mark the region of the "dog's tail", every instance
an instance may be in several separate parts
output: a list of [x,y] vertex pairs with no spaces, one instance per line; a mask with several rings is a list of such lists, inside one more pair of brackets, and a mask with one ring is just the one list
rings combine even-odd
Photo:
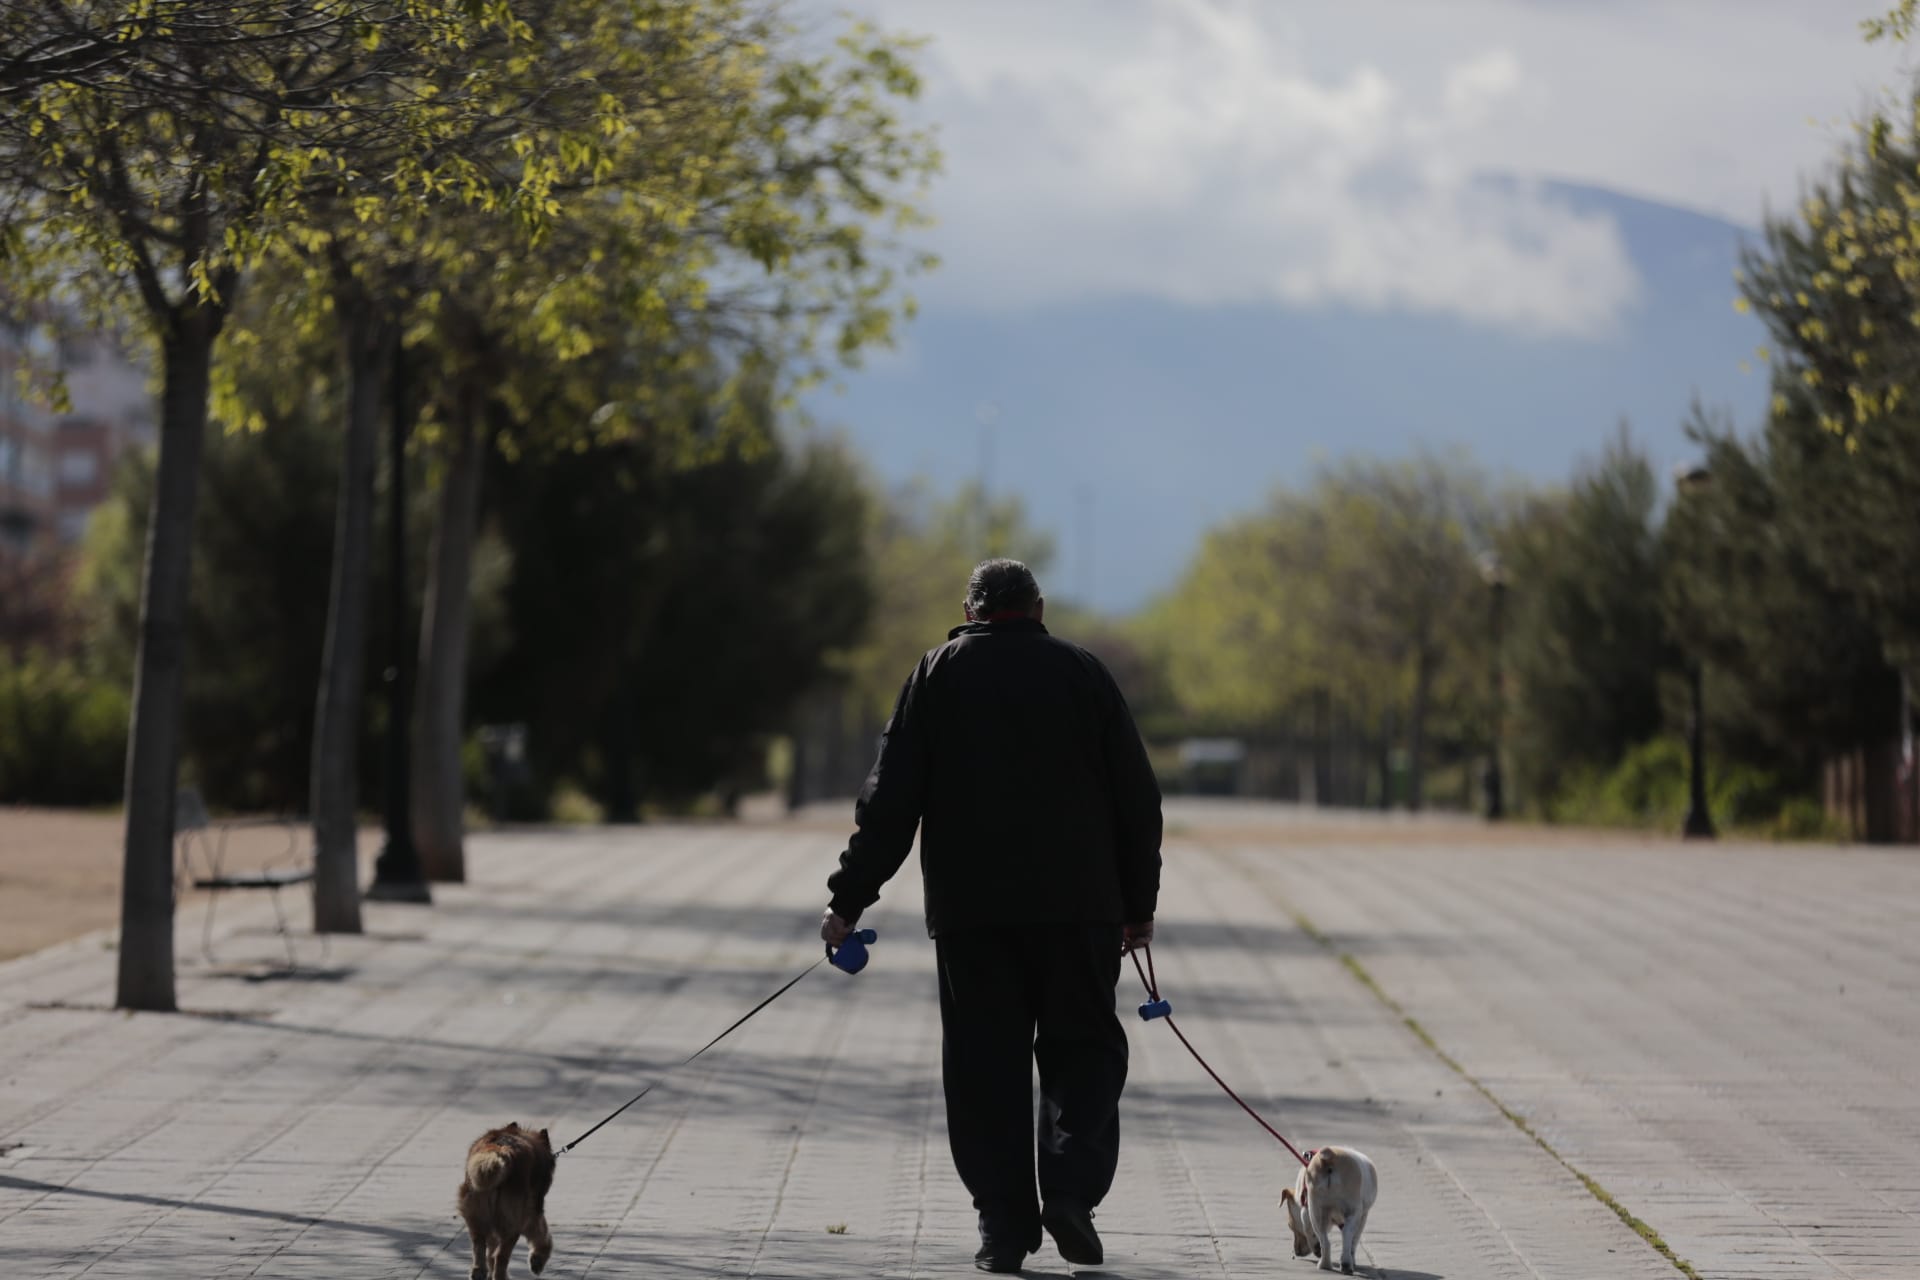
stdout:
[[466,1168],[466,1179],[475,1190],[486,1191],[494,1189],[504,1181],[509,1167],[509,1154],[497,1146],[486,1146],[469,1153]]
[[1309,1153],[1309,1162],[1307,1168],[1307,1175],[1309,1183],[1317,1185],[1326,1185],[1332,1180],[1334,1159],[1330,1149],[1324,1148]]

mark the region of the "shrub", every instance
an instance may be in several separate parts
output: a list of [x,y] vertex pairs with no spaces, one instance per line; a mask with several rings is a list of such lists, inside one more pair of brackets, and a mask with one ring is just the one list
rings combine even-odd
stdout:
[[1848,838],[1844,827],[1830,819],[1820,802],[1810,797],[1801,796],[1789,799],[1780,808],[1771,825],[1770,832],[1776,839],[1842,841]]
[[597,825],[604,821],[604,809],[576,785],[570,782],[563,782],[555,789],[552,800],[552,818],[557,823],[573,825]]
[[1728,827],[1771,827],[1779,817],[1785,804],[1791,800],[1790,790],[1777,775],[1748,765],[1736,764],[1724,766],[1716,773],[1709,764],[1709,807],[1715,822]]
[[84,673],[73,663],[32,651],[0,670],[0,802],[51,805],[103,805],[117,803],[122,791],[129,709],[127,693],[116,684]]
[[1686,810],[1688,786],[1686,747],[1675,739],[1657,738],[1632,749],[1602,784],[1603,804],[1615,822],[1630,825],[1666,825],[1678,822]]
[[[1632,749],[1611,771],[1590,771],[1574,775],[1545,809],[1549,821],[1591,825],[1662,829],[1680,827],[1691,800],[1687,744],[1676,738],[1657,738]],[[1721,764],[1708,760],[1709,810],[1717,827],[1778,830],[1788,823],[1786,808],[1804,801],[1819,810],[1774,773],[1741,763]],[[1795,828],[1809,825],[1808,815],[1797,809],[1790,821]],[[1816,830],[1825,831],[1823,816]]]

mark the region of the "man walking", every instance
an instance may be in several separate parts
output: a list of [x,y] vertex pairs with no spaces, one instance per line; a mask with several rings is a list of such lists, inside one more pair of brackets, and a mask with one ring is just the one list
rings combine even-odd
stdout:
[[[1113,1007],[1124,947],[1150,942],[1160,873],[1161,797],[1131,714],[1108,669],[1087,651],[1048,635],[1039,587],[1024,563],[996,558],[978,565],[969,583],[965,624],[922,658],[903,688],[856,806],[856,831],[833,876],[821,936],[837,946],[907,858],[919,827],[928,930],[936,941],[943,1033],[943,1075],[953,1159],[980,1215],[979,1270],[1013,1273],[1039,1245],[1043,1225],[1069,1263],[1099,1265],[1104,1255],[1091,1215],[1111,1186],[1119,1157],[1118,1105],[1127,1072],[1128,1042]],[[1041,1079],[1036,1197],[1031,1082],[1036,1061]]]

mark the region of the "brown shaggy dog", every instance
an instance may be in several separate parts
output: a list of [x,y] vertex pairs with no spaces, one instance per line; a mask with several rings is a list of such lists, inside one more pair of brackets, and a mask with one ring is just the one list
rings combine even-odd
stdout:
[[471,1145],[458,1195],[459,1212],[467,1224],[473,1251],[472,1280],[489,1280],[488,1261],[492,1267],[490,1280],[506,1280],[512,1252],[521,1234],[526,1236],[530,1245],[530,1267],[536,1276],[542,1271],[554,1247],[544,1215],[544,1199],[552,1184],[556,1160],[546,1130],[532,1131],[511,1123],[486,1133]]

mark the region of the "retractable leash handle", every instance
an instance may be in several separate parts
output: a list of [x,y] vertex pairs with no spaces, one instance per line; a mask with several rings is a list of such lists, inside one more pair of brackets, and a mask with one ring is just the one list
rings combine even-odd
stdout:
[[[1139,1016],[1144,1021],[1170,1018],[1172,1007],[1170,1001],[1161,997],[1157,985],[1157,974],[1153,974],[1150,944],[1142,944],[1130,950],[1136,970],[1140,972],[1141,979],[1149,998],[1138,1007]],[[1141,954],[1146,955],[1147,969],[1141,970]]]
[[826,945],[826,957],[833,966],[849,974],[856,974],[863,970],[871,957],[867,946],[877,941],[877,932],[870,928],[851,932],[837,949],[831,944]]

